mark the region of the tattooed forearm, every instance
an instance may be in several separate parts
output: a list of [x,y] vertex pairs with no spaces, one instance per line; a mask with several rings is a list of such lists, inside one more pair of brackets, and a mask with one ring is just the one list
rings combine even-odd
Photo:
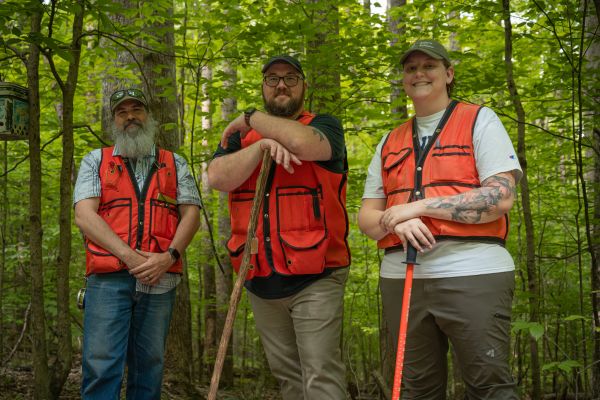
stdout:
[[319,137],[319,141],[324,141],[325,139],[325,137],[323,133],[317,129],[316,128],[312,128],[313,134]]
[[487,222],[496,219],[508,211],[501,208],[501,203],[507,200],[511,205],[516,193],[514,181],[501,175],[495,175],[483,181],[483,186],[454,196],[434,198],[425,200],[425,207],[430,210],[445,210],[448,212],[447,219],[463,223],[475,224]]

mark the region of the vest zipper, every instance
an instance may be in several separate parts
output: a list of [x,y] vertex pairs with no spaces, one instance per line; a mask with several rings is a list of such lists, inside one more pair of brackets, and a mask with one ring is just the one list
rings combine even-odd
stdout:
[[142,246],[143,234],[145,218],[145,203],[147,192],[153,177],[157,169],[157,161],[159,153],[158,149],[155,149],[155,160],[152,164],[149,172],[144,182],[142,190],[139,189],[135,175],[135,174],[129,161],[126,157],[124,160],[131,182],[135,192],[138,203],[138,218],[137,225],[136,248],[137,249],[141,250]]

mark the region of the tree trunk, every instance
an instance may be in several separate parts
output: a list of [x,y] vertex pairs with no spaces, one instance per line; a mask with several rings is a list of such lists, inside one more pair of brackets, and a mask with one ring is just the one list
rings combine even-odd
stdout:
[[[203,373],[203,377],[209,382],[211,377],[217,351],[219,337],[217,334],[217,325],[215,268],[214,261],[217,255],[213,254],[211,236],[210,225],[212,222],[212,218],[202,219],[202,258],[203,262],[202,267],[202,287],[201,291],[203,295],[201,303],[204,305],[204,327],[203,346],[205,366]],[[202,126],[203,132],[207,133],[212,130],[211,101],[208,91],[208,87],[212,79],[212,69],[206,66],[201,69],[201,74],[203,81],[202,90],[203,94],[202,111],[204,116],[202,118]],[[208,185],[208,178],[207,171],[208,163],[204,162],[202,165],[202,183],[201,188],[205,206],[213,202],[206,201],[212,197],[212,192]],[[203,141],[203,154],[207,160],[209,155],[208,142]],[[208,217],[208,211],[205,209]]]
[[[233,270],[227,253],[222,259],[223,263],[224,273],[216,273],[216,296],[217,314],[216,318],[217,326],[217,342],[222,334],[225,321],[227,315],[229,302],[233,287]],[[226,243],[230,235],[230,223],[228,211],[228,197],[227,193],[220,192],[218,204],[219,209],[218,220],[218,236],[221,249],[226,249]],[[232,333],[232,337],[228,344],[227,354],[225,359],[221,376],[221,382],[223,386],[233,386],[233,345],[235,333],[235,328]],[[225,77],[222,84],[225,92],[232,92],[237,83],[237,71],[235,66],[228,62],[223,65],[223,76]],[[228,121],[234,118],[237,111],[237,99],[233,97],[228,97],[223,99],[221,110],[221,116],[223,121]]]
[[[223,257],[223,263],[224,273],[217,273],[215,278],[216,284],[216,325],[217,333],[216,338],[220,338],[222,334],[228,310],[229,301],[231,296],[233,285],[233,275],[231,263],[228,257]],[[219,199],[218,234],[222,249],[226,248],[225,244],[230,235],[230,224],[228,212],[228,197],[227,193],[219,192]],[[223,366],[221,377],[222,386],[227,387],[233,386],[233,340],[229,340],[226,357]],[[235,336],[235,328],[231,334]]]
[[69,291],[69,269],[71,257],[72,225],[71,221],[74,147],[73,132],[73,116],[75,91],[77,87],[81,49],[81,38],[85,5],[83,1],[79,0],[73,20],[72,41],[70,48],[71,57],[67,80],[61,87],[63,96],[62,135],[62,148],[63,152],[60,179],[59,241],[59,253],[57,263],[56,289],[57,293],[57,352],[53,368],[53,377],[51,385],[51,390],[54,397],[58,397],[70,372],[72,363],[72,342]]
[[3,162],[2,195],[2,204],[0,205],[2,214],[0,225],[0,243],[2,247],[0,255],[0,360],[4,360],[4,315],[3,310],[4,288],[4,279],[6,268],[6,257],[8,214],[8,209],[9,205],[8,198],[8,141],[4,141],[3,148]]
[[[102,94],[104,99],[101,116],[103,137],[106,141],[110,141],[110,136],[112,121],[112,116],[109,99],[112,93],[119,89],[137,86],[142,87],[137,83],[121,78],[116,78],[110,73],[106,73],[102,82]],[[112,68],[129,69],[131,65],[136,64],[135,48],[127,50],[111,41],[101,38],[100,45],[114,50],[115,54],[114,60],[112,60]],[[133,0],[112,0],[114,4],[123,10],[120,12],[111,13],[108,17],[116,26],[127,26],[132,24],[132,20],[125,16],[134,9],[137,9],[137,2],[132,4]]]
[[145,47],[155,50],[143,52],[143,74],[149,108],[151,113],[161,126],[161,133],[157,139],[158,146],[175,152],[181,145],[182,141],[178,127],[178,113],[176,71],[174,48],[175,42],[172,0],[168,8],[161,7],[159,11],[155,11],[154,15],[159,15],[166,20],[162,23],[155,23],[145,27],[148,34],[152,36],[154,40],[141,44]]
[[[158,146],[171,151],[175,151],[180,147],[181,143],[178,126],[178,113],[176,75],[174,52],[174,32],[173,9],[171,4],[169,8],[160,8],[160,15],[164,18],[164,22],[148,25],[144,28],[151,37],[143,46],[154,50],[143,53],[142,73],[144,77],[145,92],[150,112],[161,128],[157,141]],[[190,392],[193,378],[193,362],[190,294],[188,270],[185,266],[180,285],[178,286],[169,335],[167,341],[167,351],[165,355],[165,363],[172,367],[165,370],[174,375],[176,381],[183,383],[186,391]],[[153,13],[157,15],[158,10]]]
[[[29,47],[29,51],[27,63],[27,78],[29,93],[29,150],[30,170],[29,219],[30,237],[29,241],[30,251],[31,297],[31,308],[32,312],[30,336],[32,340],[32,356],[34,376],[34,399],[50,399],[50,380],[48,366],[44,303],[44,290],[42,236],[41,213],[42,183],[41,176],[42,170],[40,148],[40,110],[39,87],[39,65],[40,51],[37,45],[33,43]],[[42,11],[40,3],[31,14],[31,35],[40,34],[41,29]]]
[[589,227],[586,230],[588,237],[590,257],[591,300],[592,304],[594,329],[593,334],[593,357],[591,365],[591,398],[600,398],[600,266],[598,262],[600,258],[600,121],[598,117],[598,105],[600,101],[600,97],[598,89],[600,61],[600,42],[591,32],[597,32],[600,15],[600,1],[594,0],[595,14],[591,6],[588,15],[584,15],[587,34],[583,37],[591,42],[586,54],[583,93],[585,115],[586,125],[591,127],[592,132],[585,132],[584,137],[591,137],[594,169],[592,174],[591,191],[593,198],[593,219],[591,225],[591,233]]
[[340,75],[340,67],[339,58],[328,56],[339,51],[339,13],[337,5],[330,1],[308,0],[306,4],[310,6],[310,12],[314,33],[308,39],[308,63],[309,67],[308,76],[309,80],[308,97],[308,110],[320,113],[334,113],[341,100]]
[[402,78],[401,80],[402,70],[402,65],[397,61],[406,44],[398,39],[403,37],[405,30],[399,8],[406,5],[406,0],[388,0],[387,17],[389,30],[392,35],[390,46],[397,48],[398,57],[393,64],[392,69],[390,82],[391,90],[390,97],[391,111],[391,118],[398,123],[402,122],[408,118],[407,104],[406,97],[403,91]]
[[[525,113],[518,93],[513,75],[512,52],[512,27],[510,17],[510,5],[509,0],[503,0],[503,10],[505,37],[505,61],[507,85],[517,116],[518,140],[517,153],[523,172],[523,176],[520,182],[521,199],[526,235],[526,263],[529,299],[529,306],[530,322],[539,323],[539,287],[535,253],[535,238],[528,183],[527,162],[525,139]],[[531,399],[536,400],[541,400],[541,379],[537,340],[530,334],[529,341],[530,345],[532,392]]]

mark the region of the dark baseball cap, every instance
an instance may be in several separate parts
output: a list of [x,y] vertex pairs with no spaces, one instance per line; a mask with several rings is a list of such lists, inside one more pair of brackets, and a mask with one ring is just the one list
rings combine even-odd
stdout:
[[305,77],[301,64],[295,57],[288,55],[276,55],[278,56],[271,57],[264,65],[261,72],[264,74],[267,69],[274,64],[280,63],[284,63],[288,64],[292,66],[304,77]]
[[110,103],[111,111],[113,114],[117,106],[127,100],[135,100],[143,104],[146,109],[148,109],[148,104],[146,98],[144,94],[140,89],[131,88],[127,89],[118,90],[113,93],[110,98]]
[[418,40],[404,53],[400,59],[400,63],[404,64],[409,55],[414,52],[419,51],[424,53],[436,59],[444,60],[451,64],[450,58],[447,51],[442,44],[434,40],[430,39],[423,40]]

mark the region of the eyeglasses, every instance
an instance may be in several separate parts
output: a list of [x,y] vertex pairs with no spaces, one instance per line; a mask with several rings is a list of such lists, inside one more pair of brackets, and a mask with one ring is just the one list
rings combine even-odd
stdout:
[[295,75],[288,75],[281,77],[274,75],[264,76],[263,80],[266,85],[270,87],[276,87],[282,79],[286,87],[293,87],[297,85],[299,81],[303,79],[302,77]]
[[144,94],[141,90],[137,89],[124,89],[116,91],[111,95],[110,99],[111,109],[113,109],[116,103],[120,100],[127,96],[137,99],[145,105],[147,105],[147,101]]

